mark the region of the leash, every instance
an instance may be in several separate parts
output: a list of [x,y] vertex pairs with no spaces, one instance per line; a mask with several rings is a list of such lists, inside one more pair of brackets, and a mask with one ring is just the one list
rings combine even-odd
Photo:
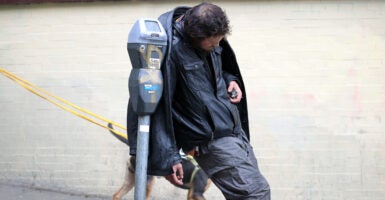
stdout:
[[53,104],[68,112],[86,120],[99,126],[109,130],[111,132],[120,137],[126,138],[127,140],[127,135],[107,126],[100,123],[89,117],[90,116],[102,121],[112,124],[124,130],[127,130],[127,128],[117,123],[102,117],[87,110],[71,103],[68,101],[54,95],[25,80],[9,72],[2,68],[0,68],[0,72],[5,76],[13,81],[18,84],[25,89],[36,95]]
[[185,157],[194,165],[194,169],[191,176],[190,181],[190,185],[192,185],[194,180],[195,176],[200,168],[199,165],[193,157],[194,156],[188,155]]

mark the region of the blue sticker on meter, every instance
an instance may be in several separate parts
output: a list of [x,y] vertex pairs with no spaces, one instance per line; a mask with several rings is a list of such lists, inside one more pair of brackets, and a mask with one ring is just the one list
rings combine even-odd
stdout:
[[146,84],[144,86],[144,90],[158,90],[158,85]]

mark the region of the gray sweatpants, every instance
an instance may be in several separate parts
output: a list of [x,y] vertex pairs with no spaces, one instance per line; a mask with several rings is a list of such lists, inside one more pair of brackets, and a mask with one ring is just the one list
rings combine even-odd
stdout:
[[227,200],[270,200],[270,188],[268,183],[259,170],[257,161],[252,148],[246,137],[243,135],[236,137],[226,137],[215,139],[204,145],[199,145],[199,156],[194,157],[200,166],[208,175],[217,187],[220,189]]

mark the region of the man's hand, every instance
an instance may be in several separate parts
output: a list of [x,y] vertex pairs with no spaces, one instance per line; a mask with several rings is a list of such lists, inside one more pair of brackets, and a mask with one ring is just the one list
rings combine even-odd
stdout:
[[242,92],[239,86],[236,81],[231,81],[228,87],[228,93],[231,93],[234,89],[237,94],[236,96],[232,98],[230,96],[230,101],[233,103],[239,103],[241,101],[242,97]]
[[173,184],[179,185],[183,185],[183,180],[182,182],[183,176],[183,168],[181,163],[176,163],[178,164],[173,165],[173,169],[174,173],[169,175],[165,176],[166,179]]

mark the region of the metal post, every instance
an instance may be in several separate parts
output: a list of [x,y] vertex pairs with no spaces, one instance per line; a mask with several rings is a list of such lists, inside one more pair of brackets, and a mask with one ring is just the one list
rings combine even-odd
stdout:
[[149,143],[150,115],[146,115],[142,116],[138,116],[138,125],[137,148],[136,157],[135,180],[135,188],[134,199],[137,200],[145,200],[146,196],[146,192],[147,170],[147,166],[149,150]]

